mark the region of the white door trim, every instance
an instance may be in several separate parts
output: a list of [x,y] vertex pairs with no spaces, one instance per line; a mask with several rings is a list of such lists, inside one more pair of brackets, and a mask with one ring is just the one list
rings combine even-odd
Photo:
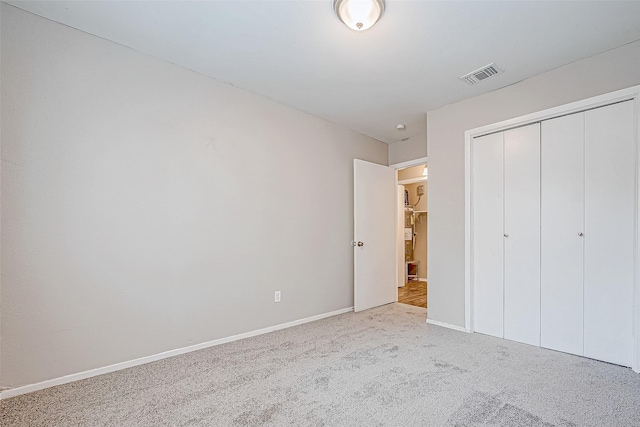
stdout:
[[416,159],[389,165],[389,167],[390,167],[397,170],[420,165],[426,163],[427,163],[427,157],[422,157]]
[[628,88],[522,116],[469,130],[465,132],[465,278],[465,332],[474,332],[473,319],[473,285],[472,268],[473,264],[472,241],[473,232],[472,227],[472,192],[473,176],[472,171],[473,139],[480,136],[513,128],[553,118],[628,100],[634,100],[636,151],[636,211],[634,231],[635,237],[635,268],[634,287],[635,293],[634,302],[634,356],[633,371],[640,373],[640,252],[638,247],[640,216],[640,176],[638,171],[640,163],[640,152],[638,148],[640,128],[640,85]]

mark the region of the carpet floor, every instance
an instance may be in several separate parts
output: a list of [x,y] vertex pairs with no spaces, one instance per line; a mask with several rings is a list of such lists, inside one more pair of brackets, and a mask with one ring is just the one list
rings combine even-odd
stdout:
[[425,309],[396,303],[358,313],[348,313],[307,324],[12,398],[0,402],[0,425],[6,426],[414,426],[640,426],[640,376],[625,368],[588,359],[477,334],[466,334],[425,323]]

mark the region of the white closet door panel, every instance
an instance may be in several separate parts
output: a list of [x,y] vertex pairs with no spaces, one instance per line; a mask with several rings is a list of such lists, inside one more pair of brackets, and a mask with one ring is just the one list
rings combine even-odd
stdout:
[[585,231],[584,334],[584,356],[631,367],[633,354],[634,217],[635,213],[635,153],[633,110],[633,102],[624,102],[585,112]]
[[503,337],[503,133],[498,133],[474,139],[473,200],[473,239],[474,257],[473,261],[474,281],[474,328],[476,332]]
[[584,199],[584,112],[542,122],[541,127],[541,346],[548,348],[579,355],[583,354],[583,239],[577,234],[583,231]]
[[504,338],[533,345],[540,346],[540,124],[536,123],[504,132],[504,262]]

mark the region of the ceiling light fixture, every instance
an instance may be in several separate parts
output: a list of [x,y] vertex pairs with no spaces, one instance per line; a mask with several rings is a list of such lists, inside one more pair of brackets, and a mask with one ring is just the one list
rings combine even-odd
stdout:
[[385,0],[334,0],[334,11],[342,22],[350,28],[357,31],[362,31],[367,29],[374,25],[381,17],[385,9]]

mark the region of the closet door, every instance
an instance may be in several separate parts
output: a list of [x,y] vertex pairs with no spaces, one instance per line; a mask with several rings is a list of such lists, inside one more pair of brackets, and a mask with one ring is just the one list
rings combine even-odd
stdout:
[[585,231],[584,334],[584,356],[626,366],[632,366],[633,346],[634,223],[635,207],[635,165],[636,151],[634,137],[633,103],[628,101],[585,112]]
[[503,338],[503,195],[503,133],[497,133],[474,139],[473,150],[473,223],[474,227],[473,242],[474,256],[473,260],[474,318],[474,328],[476,332]]
[[541,123],[541,346],[548,348],[579,355],[583,354],[583,238],[578,234],[584,231],[583,221],[584,209],[584,112],[545,121]]
[[540,346],[540,123],[504,131],[504,338],[533,345]]

